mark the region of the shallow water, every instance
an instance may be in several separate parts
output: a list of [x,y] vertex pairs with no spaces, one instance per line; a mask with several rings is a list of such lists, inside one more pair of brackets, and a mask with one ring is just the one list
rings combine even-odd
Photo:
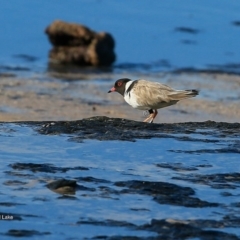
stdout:
[[2,71],[27,70],[42,71],[46,70],[48,52],[51,47],[44,32],[45,28],[53,21],[57,19],[84,24],[96,31],[106,31],[111,33],[116,41],[116,47],[117,61],[115,65],[116,69],[120,70],[124,68],[152,71],[166,70],[186,67],[220,69],[227,71],[239,72],[240,55],[238,49],[239,43],[238,39],[239,31],[239,15],[240,5],[239,1],[222,1],[214,0],[210,1],[204,0],[195,2],[187,0],[181,1],[161,1],[155,0],[151,2],[144,0],[140,2],[135,0],[131,1],[100,1],[96,0],[90,1],[73,1],[69,3],[65,1],[33,2],[23,0],[19,3],[13,4],[7,1],[1,3],[2,13],[0,17],[0,21],[4,23],[4,29],[0,39],[1,51],[0,63]]
[[[51,239],[61,238],[68,239],[87,239],[101,236],[105,239],[110,239],[114,236],[120,239],[124,236],[136,236],[142,238],[171,236],[169,239],[185,239],[181,234],[188,233],[190,226],[196,228],[189,236],[203,239],[207,236],[220,236],[220,239],[240,239],[239,197],[240,191],[239,158],[239,146],[240,138],[238,125],[215,126],[220,130],[216,132],[208,123],[195,129],[186,125],[158,125],[145,129],[140,124],[129,121],[125,122],[126,128],[122,124],[123,131],[121,137],[126,141],[110,140],[98,140],[98,135],[93,136],[90,129],[86,128],[84,124],[93,124],[95,130],[97,124],[93,118],[85,123],[70,122],[71,127],[68,132],[60,127],[61,123],[44,124],[36,123],[2,123],[0,127],[1,182],[0,199],[1,213],[2,217],[11,216],[13,220],[1,220],[1,239],[7,239],[11,236],[30,236],[34,239],[42,238]],[[73,180],[77,183],[69,188],[60,190],[49,183],[60,179]],[[111,131],[111,127],[117,125],[119,120],[109,120],[109,124],[98,125],[100,129]],[[134,142],[128,129],[132,124],[144,130],[133,130],[137,134]],[[164,225],[170,227],[166,233]],[[236,128],[234,135],[229,133]],[[83,136],[79,127],[85,132]],[[176,232],[176,227],[182,230]]]
[[[139,239],[213,239],[240,239],[240,222],[239,199],[240,176],[239,172],[240,132],[238,124],[225,124],[209,122],[197,123],[140,125],[140,123],[118,119],[110,119],[104,120],[96,118],[84,121],[65,123],[60,122],[46,123],[1,123],[0,128],[0,180],[0,240],[15,237],[38,239],[94,239],[130,239],[131,235]],[[105,93],[117,78],[129,76],[134,79],[142,77],[172,85],[177,88],[196,88],[202,90],[198,100],[207,100],[206,106],[215,111],[217,104],[232,103],[228,107],[234,110],[223,116],[230,122],[239,122],[239,115],[233,113],[239,98],[239,78],[231,80],[228,75],[220,78],[215,75],[194,74],[195,69],[239,73],[240,56],[238,51],[239,17],[240,3],[236,1],[173,1],[152,1],[149,7],[149,1],[85,1],[67,1],[31,2],[23,0],[19,3],[5,2],[1,4],[2,13],[0,19],[4,26],[4,32],[0,39],[1,49],[0,70],[2,86],[1,94],[7,96],[8,103],[4,98],[0,110],[2,115],[9,113],[8,121],[12,121],[12,113],[24,113],[24,119],[78,119],[86,116],[84,111],[77,115],[70,115],[83,103],[91,104],[96,103],[97,109],[102,105],[118,107],[121,103],[107,97]],[[59,19],[84,24],[96,31],[109,31],[116,40],[117,60],[112,69],[59,69],[48,69],[47,56],[50,46],[43,30],[55,19]],[[214,117],[208,112],[201,113],[200,108],[195,119],[199,120],[201,114],[206,114],[206,119],[216,119],[223,121],[221,114]],[[45,96],[49,100],[40,104],[41,96]],[[183,68],[192,74],[181,74],[183,70],[174,71]],[[68,111],[65,115],[57,115],[57,111]],[[187,109],[184,119],[191,119]],[[67,101],[74,101],[75,105],[66,105]],[[4,73],[16,74],[8,78]],[[24,105],[15,104],[25,99]],[[167,75],[161,71],[171,71]],[[34,112],[40,112],[35,118]],[[110,117],[115,113],[108,112]]]

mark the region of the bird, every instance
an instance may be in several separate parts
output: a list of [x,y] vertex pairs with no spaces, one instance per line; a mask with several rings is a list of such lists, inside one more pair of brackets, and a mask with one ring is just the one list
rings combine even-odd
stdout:
[[157,109],[167,107],[175,104],[179,101],[185,99],[197,96],[199,93],[199,91],[194,89],[190,90],[178,90],[174,89],[167,85],[158,82],[154,82],[142,79],[136,80],[132,80],[128,78],[122,78],[117,80],[112,88],[107,92],[109,93],[113,92],[117,92],[123,96],[125,101],[131,106],[136,109],[145,110],[149,111],[149,115],[143,122],[153,123],[153,122],[156,117],[158,113]]

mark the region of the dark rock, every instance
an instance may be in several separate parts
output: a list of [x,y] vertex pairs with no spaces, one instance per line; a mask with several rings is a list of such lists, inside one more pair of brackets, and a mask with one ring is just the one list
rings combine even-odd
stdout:
[[75,167],[69,168],[65,167],[57,167],[52,164],[45,164],[27,163],[12,163],[14,164],[10,164],[9,166],[16,170],[28,170],[34,172],[44,172],[51,173],[62,172],[66,172],[70,170],[88,170],[88,168],[79,166],[80,167]]
[[187,176],[177,177],[173,177],[173,179],[175,179],[187,181],[195,183],[198,183],[210,186],[211,187],[217,189],[234,189],[239,187],[237,186],[240,182],[240,173],[220,173],[218,174],[211,174],[207,175],[193,174]]
[[60,46],[77,46],[81,45],[86,46],[90,44],[94,37],[95,33],[91,30],[83,25],[71,23],[67,23],[62,21],[57,20],[47,27],[45,31],[48,36],[50,41],[53,45],[57,47]]
[[55,190],[59,188],[68,186],[69,187],[76,188],[77,185],[75,180],[70,180],[62,179],[58,179],[60,180],[53,181],[47,184],[47,187],[51,189],[54,189]]
[[188,27],[177,27],[176,26],[175,31],[191,34],[195,34],[199,33],[199,30],[197,29],[192,28]]
[[221,192],[220,194],[225,197],[233,196],[233,194],[228,192]]
[[95,191],[95,189],[93,188],[89,188],[81,185],[77,185],[77,184],[76,180],[59,179],[51,182],[46,185],[49,189],[60,194],[68,194],[72,195],[75,194],[76,190],[87,191]]
[[197,220],[197,222],[193,221],[178,220],[169,219],[157,220],[153,219],[150,224],[146,224],[138,227],[138,229],[145,230],[153,231],[158,233],[158,239],[164,239],[168,240],[177,239],[191,239],[195,238],[205,240],[210,240],[214,239],[219,240],[240,240],[236,235],[220,231],[212,230],[205,230],[201,228],[206,227],[210,228],[212,227],[221,228],[222,224],[216,221],[209,220],[203,221],[205,220]]
[[172,194],[175,192],[179,192],[179,190],[182,190],[182,194],[186,195],[190,195],[194,194],[194,190],[188,187],[180,187],[174,184],[162,182],[157,182],[143,181],[134,180],[130,181],[124,181],[116,182],[115,185],[119,187],[125,187],[129,188],[129,193],[132,193],[137,192],[141,194],[145,194],[155,196],[159,194],[163,194],[161,195],[168,194],[166,195]]
[[159,195],[155,197],[154,198],[155,201],[161,204],[165,204],[176,205],[180,206],[196,208],[211,207],[217,207],[221,204],[215,203],[213,203],[201,200],[201,199],[189,196],[181,195],[180,196],[181,192],[179,193],[168,195],[163,195],[165,196]]
[[240,21],[238,19],[237,21],[234,21],[231,23],[235,26],[239,27],[240,25]]
[[130,208],[131,211],[138,211],[136,212],[140,211],[139,212],[145,211],[149,212],[151,210],[144,208]]
[[25,204],[10,202],[0,202],[0,206],[10,207],[15,206],[21,205],[25,205]]
[[8,180],[6,181],[2,184],[9,186],[21,186],[27,184],[27,182],[25,182],[17,180]]
[[[240,123],[229,123],[209,121],[203,122],[192,122],[168,124],[150,124],[117,118],[110,118],[100,116],[102,117],[95,117],[74,121],[70,121],[66,122],[62,121],[54,122],[46,122],[40,126],[37,131],[41,134],[51,135],[66,134],[74,134],[71,140],[80,142],[85,139],[112,140],[116,140],[135,141],[135,139],[164,138],[169,137],[184,141],[190,141],[217,142],[220,140],[212,140],[207,138],[207,136],[222,137],[220,138],[229,136],[234,137],[239,137],[240,133]],[[191,134],[194,133],[204,135],[204,138],[199,139],[177,136],[174,134]],[[225,150],[224,152],[238,151],[239,145],[236,143],[235,145],[230,145],[230,151]],[[34,125],[37,125],[35,121]]]
[[197,208],[202,207],[216,207],[220,205],[217,203],[212,203],[205,201],[199,199],[191,196],[195,193],[194,190],[189,187],[182,187],[174,184],[163,182],[158,182],[140,181],[135,180],[131,181],[117,182],[114,184],[119,187],[126,187],[120,193],[125,193],[142,194],[152,196],[155,201],[161,204],[177,205],[178,206],[193,207]]
[[[237,236],[233,234],[215,230],[205,230],[205,228],[209,228],[222,229],[223,227],[230,226],[229,224],[224,224],[224,220],[226,223],[226,219],[218,221],[214,220],[184,220],[164,219],[158,220],[154,219],[148,224],[137,226],[131,223],[123,221],[109,220],[105,220],[87,219],[81,218],[76,224],[88,224],[96,226],[119,227],[125,227],[129,228],[133,230],[137,230],[150,231],[159,234],[155,237],[148,237],[144,238],[121,236],[97,236],[92,239],[107,239],[111,240],[116,239],[146,239],[150,240],[164,239],[168,240],[179,239],[190,239],[194,238],[206,240],[210,240],[214,239],[219,240],[221,239],[226,240],[240,240]],[[236,224],[235,227],[239,227]]]
[[197,171],[198,169],[199,168],[193,167],[186,167],[184,166],[180,163],[174,163],[170,164],[166,163],[158,163],[160,164],[156,164],[156,166],[162,168],[166,168],[176,171]]
[[53,47],[49,54],[50,63],[65,64],[75,64],[81,66],[110,66],[115,60],[114,45],[115,45],[113,37],[109,33],[103,32],[97,33],[82,25],[78,24],[71,23],[67,23],[62,21],[54,21],[51,25],[47,27],[45,31],[49,38],[49,41],[52,43]]
[[25,54],[18,54],[13,56],[16,58],[19,58],[27,62],[34,62],[39,59],[37,57]]
[[46,185],[49,189],[55,192],[62,194],[75,194],[76,189],[77,185],[76,181],[74,180],[59,179],[51,182]]
[[79,177],[75,179],[86,182],[93,182],[98,184],[99,183],[110,183],[110,181],[102,179],[95,178],[90,176],[86,177]]
[[112,219],[102,220],[102,221],[94,219],[88,218],[90,219],[81,219],[76,223],[79,224],[89,224],[97,226],[104,226],[121,227],[135,227],[135,225],[131,223],[124,221],[110,220]]
[[104,235],[99,235],[94,237],[91,239],[96,239],[111,240],[158,240],[157,236],[156,238],[154,237],[144,237],[128,236],[121,236],[123,235],[115,236],[109,236],[111,237]]
[[4,235],[15,237],[28,237],[35,236],[48,235],[52,233],[48,232],[41,232],[34,230],[21,230],[11,229]]

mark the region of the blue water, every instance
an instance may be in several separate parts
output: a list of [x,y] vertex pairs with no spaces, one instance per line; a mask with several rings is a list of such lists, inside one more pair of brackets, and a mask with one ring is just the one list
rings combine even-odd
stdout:
[[[141,140],[135,142],[119,141],[107,141],[87,140],[82,143],[68,141],[71,135],[53,136],[39,135],[28,125],[2,124],[0,128],[0,137],[1,141],[0,152],[1,159],[0,174],[1,183],[0,198],[0,204],[6,202],[20,204],[15,206],[0,206],[3,213],[18,214],[22,217],[22,221],[0,221],[1,226],[0,235],[11,229],[35,230],[41,232],[52,232],[46,239],[55,239],[64,234],[65,239],[78,236],[80,239],[86,237],[91,238],[98,235],[144,236],[155,236],[154,232],[138,231],[123,227],[113,227],[76,224],[81,219],[92,219],[103,221],[109,219],[117,221],[124,221],[138,225],[147,224],[153,219],[175,219],[179,220],[200,219],[207,219],[220,220],[226,215],[235,213],[238,217],[237,208],[233,204],[239,201],[240,186],[237,182],[233,183],[234,189],[229,186],[221,190],[202,183],[188,181],[183,178],[201,174],[199,175],[239,172],[239,153],[191,153],[177,152],[186,150],[197,151],[203,149],[216,149],[230,145],[239,140],[237,136],[231,138],[208,136],[208,140],[220,140],[216,143],[206,143],[199,141],[182,141],[177,138],[160,138]],[[130,181],[132,180],[151,181],[171,183],[181,186],[190,187],[196,192],[194,196],[206,201],[219,203],[223,206],[215,207],[195,208],[179,206],[168,204],[160,204],[154,201],[151,196],[139,194],[115,194],[102,191],[100,187],[104,186],[111,189],[120,190],[114,183],[118,181]],[[76,183],[95,190],[92,191],[79,190],[72,198],[63,198],[58,194],[49,190],[45,185],[48,182],[59,178],[72,179],[78,179]],[[8,164],[19,163],[52,164],[57,167],[85,167],[89,170],[70,170],[66,172],[57,171],[56,173],[40,172],[34,172],[27,170],[14,170]],[[178,171],[168,168],[163,168],[156,165],[161,163],[174,164],[185,167],[195,167],[195,170]],[[107,181],[105,182],[90,182],[82,181],[80,177],[91,177]],[[223,228],[220,230],[240,235],[239,228]],[[207,137],[200,132],[193,135],[189,134],[185,135],[199,140]],[[232,193],[232,196],[224,197],[223,192]],[[14,184],[8,184],[9,181],[19,181]],[[185,136],[177,134],[172,137],[180,137]],[[131,209],[143,209],[135,212]]]
[[[106,31],[111,33],[116,41],[117,64],[128,63],[137,63],[152,64],[160,67],[164,59],[163,68],[195,67],[200,68],[212,65],[222,65],[232,63],[239,64],[240,60],[239,43],[240,27],[231,23],[239,20],[240,2],[236,0],[199,0],[193,1],[189,0],[179,1],[172,0],[166,1],[153,0],[150,2],[146,0],[139,1],[135,0],[130,1],[82,0],[74,0],[70,2],[62,0],[42,1],[11,1],[1,1],[0,5],[1,11],[0,20],[2,27],[0,41],[0,65],[33,67],[42,69],[46,69],[48,51],[51,47],[44,32],[45,28],[54,20],[59,19],[70,22],[81,23],[96,31]],[[33,62],[25,61],[19,54],[34,56],[37,60]],[[193,31],[177,31],[181,28],[189,28]]]

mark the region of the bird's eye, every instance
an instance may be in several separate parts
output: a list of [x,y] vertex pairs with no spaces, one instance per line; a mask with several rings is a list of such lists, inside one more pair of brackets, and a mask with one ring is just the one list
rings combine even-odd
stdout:
[[122,82],[119,82],[116,84],[120,87],[122,84]]

